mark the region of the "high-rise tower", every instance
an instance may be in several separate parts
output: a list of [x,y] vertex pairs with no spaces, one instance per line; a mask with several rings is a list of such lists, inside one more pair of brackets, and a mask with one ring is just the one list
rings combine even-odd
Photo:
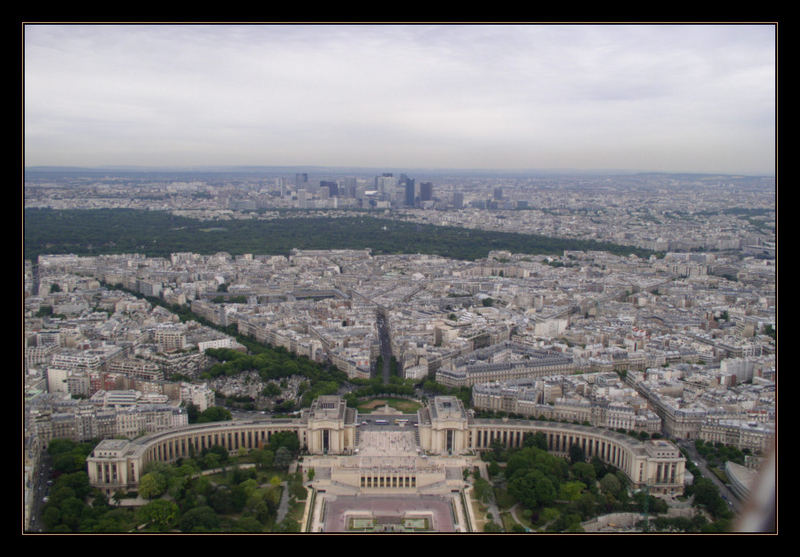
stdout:
[[405,205],[411,207],[415,205],[415,179],[405,178]]
[[433,184],[430,182],[420,182],[420,201],[431,201],[433,198]]

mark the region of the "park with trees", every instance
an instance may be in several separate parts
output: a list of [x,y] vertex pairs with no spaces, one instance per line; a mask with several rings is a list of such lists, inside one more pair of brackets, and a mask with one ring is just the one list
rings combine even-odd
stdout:
[[[46,531],[59,533],[78,532],[110,533],[115,532],[298,532],[307,495],[302,472],[291,472],[291,466],[301,455],[301,445],[295,433],[283,432],[272,435],[268,444],[254,450],[231,453],[222,446],[212,446],[173,463],[149,462],[143,471],[136,493],[116,493],[109,498],[89,485],[85,459],[97,442],[78,443],[63,439],[53,439],[47,449],[53,464],[54,482],[41,516]],[[581,532],[582,523],[613,512],[642,514],[637,529],[658,532],[720,533],[730,531],[733,515],[714,484],[689,461],[686,466],[696,479],[679,499],[691,503],[695,511],[688,515],[675,516],[668,514],[668,502],[643,490],[633,490],[625,474],[595,457],[587,459],[581,447],[572,445],[566,458],[549,453],[543,433],[527,434],[521,448],[508,448],[498,441],[480,455],[488,472],[488,480],[475,470],[465,470],[465,478],[472,480],[473,497],[484,512],[492,502],[500,511],[484,524],[484,532]],[[313,479],[313,470],[307,470],[308,479]]]
[[288,255],[291,249],[370,249],[377,254],[406,253],[412,244],[416,252],[466,260],[485,258],[491,250],[503,250],[534,255],[561,255],[566,250],[599,250],[623,256],[634,254],[640,257],[648,257],[655,252],[639,248],[591,240],[553,238],[539,235],[492,231],[406,222],[377,217],[362,211],[354,211],[348,216],[331,217],[305,214],[301,211],[286,212],[284,216],[267,220],[255,219],[237,219],[214,223],[178,216],[168,212],[127,209],[84,209],[62,210],[29,207],[23,213],[27,224],[24,242],[24,258],[34,260],[41,254],[73,253],[79,255],[94,255],[128,253],[142,253],[151,257],[167,257],[172,253],[188,251],[209,255],[222,251],[237,255],[245,253]]
[[526,435],[522,448],[507,448],[498,441],[480,456],[486,463],[489,479],[484,479],[474,470],[473,487],[476,500],[487,509],[490,502],[497,505],[500,515],[487,523],[485,531],[526,532],[581,532],[583,523],[599,516],[614,513],[641,513],[643,518],[636,526],[641,530],[702,533],[729,532],[732,514],[711,481],[700,476],[680,499],[693,502],[694,510],[691,517],[667,515],[669,507],[666,501],[643,490],[632,490],[629,480],[623,472],[595,457],[587,460],[582,448],[577,445],[570,447],[568,459],[548,453],[545,436],[540,433]]
[[[207,532],[299,532],[306,493],[302,472],[290,472],[290,466],[298,457],[301,449],[297,435],[285,432],[273,435],[269,443],[258,449],[233,455],[221,446],[213,446],[173,464],[149,462],[143,471],[137,493],[115,493],[110,499],[90,486],[85,459],[97,443],[77,443],[62,439],[51,440],[48,450],[54,462],[54,481],[48,500],[41,513],[45,531],[54,533]],[[282,500],[286,508],[280,512]]]

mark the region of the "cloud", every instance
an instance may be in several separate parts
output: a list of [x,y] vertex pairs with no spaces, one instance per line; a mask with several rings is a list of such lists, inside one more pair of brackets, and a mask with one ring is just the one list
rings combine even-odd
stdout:
[[[381,166],[463,166],[478,160],[491,167],[525,168],[531,165],[579,167],[605,161],[615,169],[634,158],[639,145],[660,145],[671,154],[659,169],[700,170],[699,166],[736,172],[735,164],[771,171],[775,153],[761,147],[774,133],[775,73],[774,28],[767,26],[422,25],[208,25],[117,26],[31,25],[25,29],[25,79],[26,163],[31,164],[153,164],[174,159],[173,164],[309,164]],[[705,163],[695,154],[702,139]],[[533,145],[542,156],[529,156]]]

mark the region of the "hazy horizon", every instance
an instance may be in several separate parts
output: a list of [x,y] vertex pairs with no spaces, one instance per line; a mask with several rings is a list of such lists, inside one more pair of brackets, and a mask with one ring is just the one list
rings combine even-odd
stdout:
[[503,174],[512,175],[528,175],[601,176],[649,174],[684,175],[713,176],[775,177],[774,173],[732,173],[708,172],[652,171],[637,169],[581,169],[559,168],[502,169],[480,168],[438,168],[382,167],[330,166],[302,165],[222,165],[200,166],[147,166],[125,165],[75,166],[55,165],[36,165],[24,167],[26,172],[136,172],[194,173],[255,172],[260,171],[277,173],[304,172],[312,174],[344,174],[361,173],[368,174],[390,172],[408,173],[413,172],[434,174],[497,175]]
[[771,25],[59,25],[30,24],[25,26],[25,167],[150,168],[269,167],[411,169],[520,172],[644,172],[775,175],[775,27]]

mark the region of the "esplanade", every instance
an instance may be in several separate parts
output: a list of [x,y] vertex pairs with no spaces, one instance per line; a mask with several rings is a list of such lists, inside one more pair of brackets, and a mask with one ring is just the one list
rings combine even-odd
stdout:
[[[516,419],[475,419],[456,397],[437,397],[417,412],[419,450],[423,454],[463,461],[463,456],[490,449],[499,442],[505,447],[522,447],[526,435],[542,432],[549,451],[567,457],[573,444],[580,446],[587,459],[597,457],[624,472],[635,488],[647,486],[654,493],[678,494],[683,492],[685,460],[675,445],[667,440],[642,441],[614,431],[574,424]],[[90,484],[110,494],[136,489],[144,466],[151,461],[170,462],[189,457],[215,445],[222,446],[231,452],[256,449],[268,443],[273,435],[280,432],[295,433],[304,452],[311,455],[350,456],[356,454],[359,422],[358,410],[347,407],[344,400],[337,396],[320,396],[296,418],[279,419],[267,418],[197,424],[129,440],[102,440],[87,459]],[[417,488],[409,481],[401,480],[400,487]]]

